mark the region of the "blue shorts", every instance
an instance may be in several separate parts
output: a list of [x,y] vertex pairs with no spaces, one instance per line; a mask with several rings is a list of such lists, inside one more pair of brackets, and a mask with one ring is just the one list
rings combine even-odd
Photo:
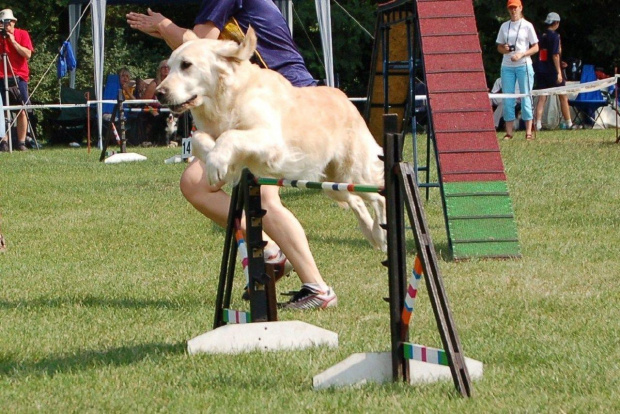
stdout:
[[[20,105],[29,103],[28,84],[26,81],[19,77],[13,78],[12,77],[8,79],[9,93],[9,105]],[[5,87],[5,79],[0,77],[0,93],[2,97],[3,102],[6,101]],[[6,102],[4,103],[6,106]]]
[[535,81],[536,85],[535,89],[539,90],[540,89],[545,89],[554,87],[565,86],[565,77],[563,74],[563,79],[561,83],[557,83],[557,76],[556,72],[548,73],[540,73],[536,72],[535,75]]

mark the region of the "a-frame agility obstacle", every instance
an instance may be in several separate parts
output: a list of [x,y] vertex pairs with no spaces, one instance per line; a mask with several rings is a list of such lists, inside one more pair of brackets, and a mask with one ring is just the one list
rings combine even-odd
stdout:
[[[313,382],[315,389],[389,380],[414,382],[428,382],[451,377],[459,394],[471,397],[471,379],[482,376],[482,363],[464,356],[443,285],[436,255],[428,229],[412,165],[402,162],[403,135],[395,133],[397,115],[385,115],[386,131],[384,145],[385,187],[375,189],[363,185],[330,183],[331,188],[349,188],[355,191],[380,191],[386,196],[388,255],[385,265],[388,269],[390,314],[391,352],[354,355],[350,358],[314,377]],[[265,179],[256,179],[246,172],[243,178],[233,191],[218,286],[213,330],[188,341],[188,352],[229,353],[256,350],[297,349],[320,345],[338,346],[337,334],[302,322],[278,322],[275,294],[275,276],[274,271],[265,267],[263,255],[262,218],[265,213],[260,204],[260,182],[270,181]],[[423,274],[443,346],[443,350],[409,343],[409,322],[417,289],[417,282]],[[246,281],[250,294],[250,312],[242,312],[229,309],[237,254],[240,248],[247,251]],[[417,248],[416,268],[409,284],[406,266],[405,205]],[[244,213],[246,221],[246,234],[243,242],[237,225]],[[324,183],[315,183],[317,188],[324,188]]]
[[[472,0],[394,0],[378,5],[375,40],[368,91],[368,101],[364,116],[377,141],[381,140],[381,116],[386,113],[396,113],[399,117],[399,131],[412,133],[414,144],[414,173],[420,187],[440,187],[450,250],[454,260],[476,257],[505,258],[521,256],[514,214],[492,116]],[[418,166],[416,128],[416,115],[427,117],[426,165]],[[429,182],[430,164],[434,159],[437,169],[437,183]],[[425,172],[425,180],[417,178],[419,172]],[[424,92],[416,95],[420,83]],[[431,159],[431,147],[436,157]]]

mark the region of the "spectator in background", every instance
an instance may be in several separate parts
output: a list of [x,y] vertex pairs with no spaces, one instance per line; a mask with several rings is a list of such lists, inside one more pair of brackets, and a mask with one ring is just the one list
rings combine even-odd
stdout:
[[166,78],[168,74],[170,69],[167,63],[167,59],[161,61],[158,65],[155,76],[154,80],[149,83],[143,96],[141,97],[144,99],[154,99],[156,87]]
[[[510,20],[501,25],[496,41],[498,52],[502,54],[501,76],[503,93],[510,94],[515,93],[515,86],[518,82],[520,93],[529,94],[534,82],[534,74],[531,57],[538,52],[538,38],[532,24],[524,18],[522,13],[523,7],[520,0],[508,0],[507,7],[510,14]],[[504,99],[504,117],[506,129],[505,140],[512,139],[514,131],[515,111],[516,102],[514,98]],[[526,139],[531,140],[532,136],[533,111],[531,98],[522,99],[521,112],[522,118],[525,122],[526,132]]]
[[[167,145],[166,129],[168,117],[168,113],[163,113],[159,111],[160,106],[158,102],[146,106],[145,113],[140,114],[139,118],[147,140],[152,144],[157,145]],[[140,99],[155,99],[155,91],[157,87],[167,76],[169,72],[169,67],[167,63],[167,59],[160,61],[157,67],[155,76],[152,80],[145,82],[144,92],[139,95]]]
[[[557,32],[560,22],[560,16],[554,12],[550,12],[545,21],[546,29],[545,33],[541,36],[539,44],[540,49],[538,62],[536,68],[536,89],[543,89],[562,86],[565,86],[565,79],[564,70],[566,63],[562,62],[562,48],[560,36]],[[572,129],[572,123],[567,94],[560,94],[558,97],[560,101],[561,112],[564,119],[560,124],[560,129]],[[536,108],[536,130],[542,130],[542,118],[545,104],[547,101],[547,95],[540,95],[538,101]]]
[[[25,30],[15,28],[17,19],[15,18],[11,9],[5,9],[0,12],[0,30],[2,30],[2,36],[0,36],[0,52],[6,53],[8,60],[7,65],[8,74],[4,74],[4,65],[0,64],[0,92],[4,98],[6,96],[5,85],[5,77],[9,78],[9,104],[16,105],[21,105],[29,103],[28,84],[30,72],[29,71],[28,61],[31,57],[34,50],[29,33]],[[25,110],[20,110],[17,116],[17,141],[16,150],[21,151],[27,151],[26,139],[28,124],[28,118]],[[0,138],[0,151],[8,151],[8,135]]]
[[134,94],[136,87],[136,82],[131,79],[131,73],[127,67],[122,67],[118,72],[120,87],[124,96],[125,100],[135,100],[136,98]]

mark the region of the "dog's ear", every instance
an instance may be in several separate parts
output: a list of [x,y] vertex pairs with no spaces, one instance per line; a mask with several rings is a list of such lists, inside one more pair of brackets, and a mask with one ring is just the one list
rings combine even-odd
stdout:
[[237,61],[249,60],[253,55],[256,48],[257,38],[254,29],[250,26],[243,40],[239,45],[231,41],[221,42],[218,51],[217,51],[220,56]]
[[188,30],[185,31],[183,35],[182,40],[183,43],[193,40],[199,39],[199,37],[193,31],[188,29]]
[[248,29],[244,39],[240,45],[238,53],[238,58],[241,60],[249,60],[253,55],[256,49],[257,39],[255,31],[251,25],[248,28]]

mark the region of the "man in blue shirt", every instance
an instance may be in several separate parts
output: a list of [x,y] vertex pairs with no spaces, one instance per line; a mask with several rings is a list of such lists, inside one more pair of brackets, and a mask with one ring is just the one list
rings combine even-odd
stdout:
[[[563,72],[561,56],[562,50],[560,35],[556,32],[560,24],[560,17],[556,12],[552,12],[547,15],[545,23],[547,29],[540,39],[539,44],[539,60],[537,64],[535,73],[536,85],[535,89],[543,89],[562,86],[565,86],[565,78]],[[570,129],[572,126],[567,94],[559,95],[561,110],[564,120],[561,124],[561,129]],[[539,97],[536,109],[536,127],[539,131],[542,127],[542,117],[545,104],[547,100],[547,96],[543,95]]]
[[[231,24],[240,28],[244,34],[250,24],[257,33],[257,59],[261,65],[277,71],[290,81],[294,86],[313,86],[317,84],[306,68],[302,57],[295,45],[285,20],[272,0],[203,0],[193,30],[198,37],[216,39],[229,32],[226,25]],[[263,225],[268,237],[264,237],[268,244],[265,249],[266,262],[290,260],[303,284],[301,290],[294,295],[286,307],[295,309],[325,308],[337,305],[337,296],[322,278],[311,253],[305,232],[295,216],[282,205],[279,195],[279,188],[274,186],[261,186],[262,206],[268,212],[263,219]],[[223,183],[211,187],[206,179],[205,166],[201,161],[194,160],[183,173],[180,184],[183,195],[197,210],[221,226],[226,227],[230,198],[221,188]],[[127,23],[133,28],[155,37],[163,39],[174,50],[182,44],[184,33],[190,29],[181,28],[165,17],[148,9],[147,14],[130,12],[127,16]]]

